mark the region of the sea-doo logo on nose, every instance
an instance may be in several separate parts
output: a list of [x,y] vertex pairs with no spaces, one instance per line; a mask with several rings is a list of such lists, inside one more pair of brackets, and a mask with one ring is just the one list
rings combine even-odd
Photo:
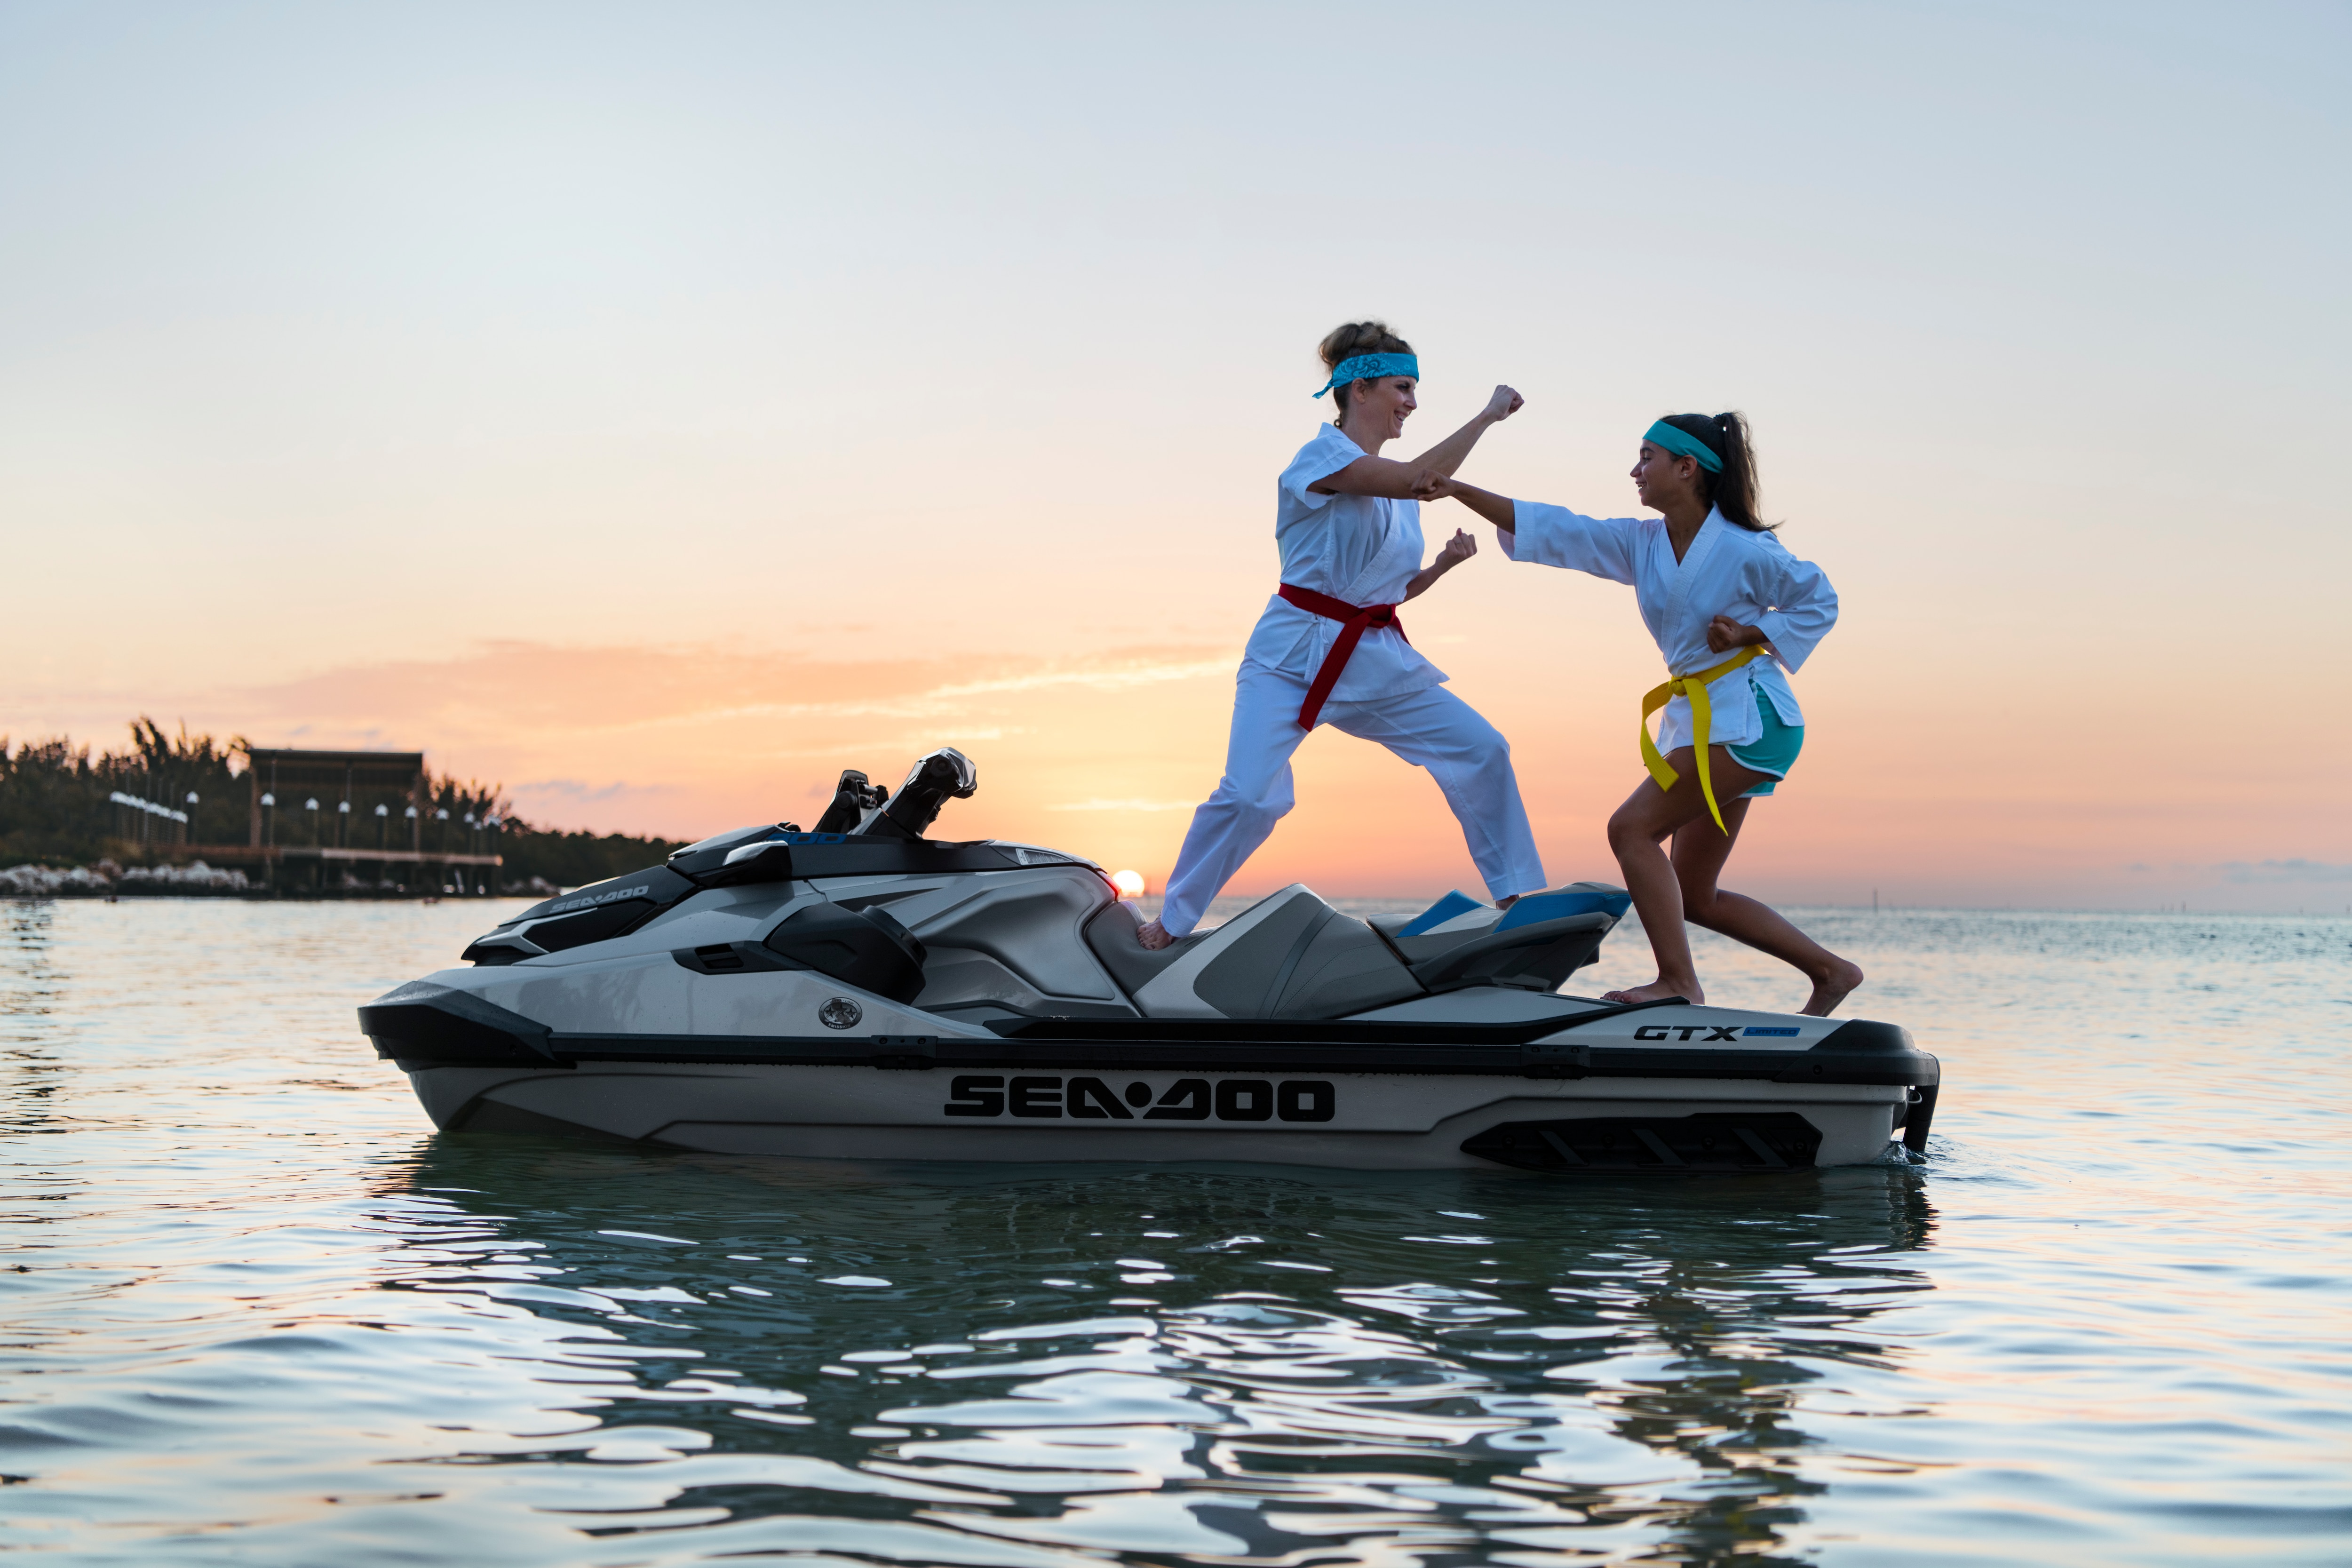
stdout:
[[961,1074],[953,1079],[943,1114],[957,1117],[1013,1117],[1041,1119],[1146,1120],[1186,1121],[1325,1122],[1336,1114],[1336,1088],[1326,1080],[1219,1079],[1188,1079],[1177,1080],[1154,1100],[1151,1086],[1139,1081],[1129,1083],[1121,1094],[1099,1078],[1019,1077]]
[[1633,1036],[1638,1040],[1660,1041],[1677,1036],[1682,1042],[1688,1042],[1704,1031],[1706,1042],[1735,1041],[1739,1037],[1738,1026],[1696,1025],[1666,1026],[1652,1026],[1637,1027]]
[[650,885],[641,885],[632,888],[612,889],[597,895],[569,900],[551,906],[547,913],[553,914],[614,901],[649,897],[651,892]]

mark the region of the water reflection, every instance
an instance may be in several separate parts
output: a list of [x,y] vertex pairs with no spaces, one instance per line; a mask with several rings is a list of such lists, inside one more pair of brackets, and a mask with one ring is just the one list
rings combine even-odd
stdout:
[[5,917],[5,961],[0,961],[0,1136],[48,1130],[55,1121],[54,1098],[62,1082],[62,1062],[38,1032],[49,1016],[65,1005],[68,978],[57,966],[53,938],[53,906],[46,902],[0,901]]
[[1927,1245],[1935,1223],[1917,1173],[1890,1167],[1670,1184],[1569,1184],[1508,1175],[838,1166],[444,1136],[379,1190],[377,1221],[400,1239],[379,1258],[387,1289],[432,1294],[474,1374],[529,1377],[539,1415],[518,1424],[513,1403],[453,1401],[440,1426],[467,1431],[449,1462],[513,1467],[529,1500],[599,1538],[629,1537],[636,1561],[782,1552],[961,1564],[1088,1562],[1425,1564],[1591,1561],[1796,1563],[1788,1537],[1824,1483],[1806,1474],[1809,1412],[1867,1413],[1869,1374],[1903,1356],[1886,1314],[1927,1283],[1904,1255]]
[[250,905],[159,900],[0,907],[0,1549],[118,1563],[681,1567],[728,1552],[873,1563],[1706,1562],[1872,1559],[2190,1564],[2352,1560],[2339,1455],[2352,1386],[2325,1332],[2347,1302],[2342,1045],[2352,925],[2097,918],[1822,916],[1964,1079],[1926,1167],[1657,1187],[1316,1172],[850,1169],[428,1135],[412,1098],[352,1034],[352,1005],[444,961],[486,924],[478,906]]

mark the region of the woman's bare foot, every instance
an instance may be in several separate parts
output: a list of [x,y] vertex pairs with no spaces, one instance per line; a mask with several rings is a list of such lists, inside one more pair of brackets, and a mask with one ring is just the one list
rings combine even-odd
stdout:
[[1704,1003],[1704,991],[1696,980],[1675,983],[1661,979],[1630,990],[1603,993],[1602,1000],[1615,1004],[1628,1004],[1654,1001],[1670,997],[1678,997],[1694,1004]]
[[1858,966],[1844,959],[1837,959],[1834,966],[1822,975],[1815,977],[1812,992],[1800,1013],[1806,1016],[1827,1016],[1837,1005],[1864,982],[1864,973]]
[[1507,910],[1523,896],[1515,894],[1496,900],[1494,906],[1497,910]]
[[1175,939],[1165,930],[1160,921],[1155,918],[1139,928],[1137,934],[1140,946],[1147,951],[1160,951],[1171,945]]

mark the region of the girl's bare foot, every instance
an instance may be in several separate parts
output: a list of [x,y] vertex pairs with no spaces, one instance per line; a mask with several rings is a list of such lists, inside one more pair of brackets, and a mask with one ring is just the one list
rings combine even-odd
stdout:
[[1167,932],[1160,920],[1155,918],[1138,929],[1138,938],[1141,947],[1147,951],[1160,951],[1171,945],[1175,939]]
[[1654,1001],[1670,997],[1678,997],[1694,1004],[1704,1003],[1704,991],[1695,979],[1687,982],[1670,982],[1661,979],[1630,990],[1603,993],[1602,1000],[1614,1004],[1626,1004]]
[[1864,983],[1864,974],[1858,965],[1839,958],[1825,973],[1815,978],[1812,992],[1800,1013],[1808,1016],[1825,1016],[1852,992]]

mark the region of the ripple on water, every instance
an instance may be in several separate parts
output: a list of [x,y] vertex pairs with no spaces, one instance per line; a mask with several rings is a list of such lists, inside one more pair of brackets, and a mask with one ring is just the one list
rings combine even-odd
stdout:
[[[2352,1537],[2341,1459],[2348,1432],[2343,1041],[2347,922],[1972,915],[1817,916],[1947,1065],[1948,1095],[1927,1164],[1660,1184],[1237,1169],[877,1167],[704,1156],[520,1138],[439,1138],[352,1029],[353,1003],[438,963],[486,919],[474,908],[217,905],[12,905],[0,998],[5,1142],[0,1544],[90,1562],[680,1563],[736,1555],[907,1563],[1792,1562],[2343,1562]],[[1770,966],[1712,944],[1703,953],[1717,989],[1785,1005]]]

